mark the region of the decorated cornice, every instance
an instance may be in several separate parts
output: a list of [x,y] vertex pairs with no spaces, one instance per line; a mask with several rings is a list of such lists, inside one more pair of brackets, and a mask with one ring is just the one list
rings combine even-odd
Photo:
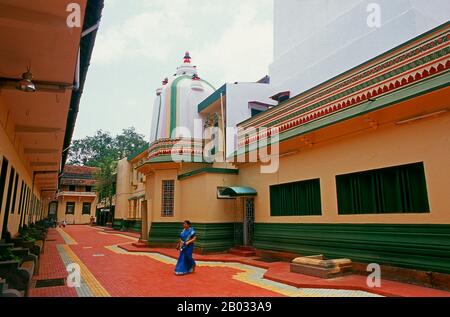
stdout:
[[181,155],[187,157],[192,157],[196,156],[201,157],[203,153],[203,142],[202,140],[187,138],[180,138],[178,139],[161,139],[156,141],[150,145],[148,152],[147,161],[151,161],[161,157],[170,157],[173,155]]
[[276,128],[280,134],[310,123],[339,112],[374,100],[394,92],[441,75],[449,71],[450,67],[450,23],[447,23],[432,31],[416,38],[331,80],[297,96],[284,103],[238,125],[240,129],[257,128],[268,128],[266,132],[245,134],[242,130],[238,136],[238,144],[240,148],[267,138],[271,133],[270,128]]

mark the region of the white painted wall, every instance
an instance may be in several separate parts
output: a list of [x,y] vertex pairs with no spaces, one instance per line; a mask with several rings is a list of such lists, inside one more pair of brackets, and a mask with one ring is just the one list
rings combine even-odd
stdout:
[[[195,131],[195,121],[201,119],[198,113],[198,104],[201,102],[214,92],[213,88],[203,82],[195,82],[196,85],[201,85],[203,90],[198,90],[191,88],[194,81],[190,78],[184,78],[177,85],[178,110],[179,110],[177,122],[180,129],[177,133],[178,137],[194,137]],[[171,94],[171,88],[172,82],[178,77],[173,77],[166,86],[163,87],[160,96],[156,96],[153,106],[153,113],[151,130],[150,135],[150,144],[157,140],[171,138],[173,131],[167,132],[165,128],[166,112],[170,112],[170,98],[174,98]],[[159,126],[158,123],[158,112],[160,111],[159,120]],[[160,105],[161,102],[161,109],[159,111]],[[200,130],[202,125],[199,124]],[[199,136],[201,138],[201,130]]]
[[[271,83],[277,91],[291,90],[293,96],[302,92],[338,75],[450,20],[450,0],[274,0],[274,61],[270,68]],[[381,28],[370,28],[367,24],[367,17],[371,14],[367,10],[367,6],[372,3],[380,4],[381,11]]]
[[[268,84],[252,83],[239,83],[237,84],[227,84],[226,91],[226,123],[227,127],[236,127],[238,123],[246,120],[251,117],[251,111],[247,104],[251,101],[257,101],[271,104],[275,104],[269,97],[273,95],[274,91],[272,85]],[[226,143],[226,153],[227,157],[233,153],[237,144],[237,137],[236,135],[232,138],[227,136]]]

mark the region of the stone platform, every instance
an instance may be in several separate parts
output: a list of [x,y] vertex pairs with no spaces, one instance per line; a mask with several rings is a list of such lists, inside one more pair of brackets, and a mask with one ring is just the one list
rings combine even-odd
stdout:
[[325,259],[323,255],[318,255],[314,256],[300,257],[293,260],[290,266],[290,272],[313,276],[325,279],[333,278],[346,275],[352,274],[352,261],[349,259]]

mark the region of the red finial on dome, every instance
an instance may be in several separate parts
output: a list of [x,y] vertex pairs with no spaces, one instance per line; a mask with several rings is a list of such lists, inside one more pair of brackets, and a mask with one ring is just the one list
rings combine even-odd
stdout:
[[166,77],[162,82],[163,86],[164,85],[168,84],[168,78]]
[[184,63],[189,63],[191,62],[191,58],[189,53],[188,50],[185,54],[184,59]]

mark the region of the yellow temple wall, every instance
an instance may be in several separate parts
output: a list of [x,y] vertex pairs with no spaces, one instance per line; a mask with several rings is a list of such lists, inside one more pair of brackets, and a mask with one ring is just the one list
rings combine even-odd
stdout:
[[[312,149],[305,150],[291,156],[281,157],[278,172],[273,174],[260,174],[260,164],[249,164],[240,166],[239,183],[257,189],[258,195],[255,199],[256,223],[353,223],[428,224],[450,224],[450,114],[438,117],[398,126],[393,125],[347,138],[338,139],[328,143],[315,145]],[[360,215],[338,215],[338,209],[335,176],[338,175],[387,167],[408,164],[422,161],[424,165],[428,196],[431,212],[426,214],[382,214]],[[322,216],[270,217],[270,199],[269,186],[274,185],[312,179],[320,178],[322,210]]]
[[[152,174],[146,176],[146,193],[148,210],[151,211],[151,218],[148,218],[153,222],[181,222],[183,217],[181,212],[181,190],[179,182],[177,179],[178,174],[176,169],[172,169],[170,170],[160,170],[156,173]],[[175,180],[174,209],[174,217],[163,217],[161,212],[162,196],[162,180]]]
[[115,210],[115,219],[123,219],[127,217],[128,211],[128,199],[131,193],[130,182],[131,167],[126,157],[118,162],[117,171],[116,193]]
[[[178,169],[170,170],[158,170],[156,173],[148,174],[146,184],[146,192],[148,215],[152,222],[182,222],[186,220],[199,223],[211,223],[230,222],[241,221],[237,218],[236,207],[236,201],[233,199],[217,199],[217,188],[236,185],[238,180],[236,175],[213,174],[205,173],[178,180]],[[162,180],[175,180],[175,192],[174,196],[175,202],[174,215],[171,217],[163,217],[161,212],[162,194]]]
[[[95,208],[97,199],[88,198],[84,197],[62,197],[58,199],[58,203],[57,220],[59,222],[66,220],[67,224],[90,224],[90,216],[95,216]],[[66,206],[67,202],[75,202],[75,214],[66,214]],[[83,215],[82,210],[83,202],[91,202],[91,213]]]
[[217,187],[225,187],[232,186],[237,184],[237,175],[210,174],[205,173],[187,178],[180,181],[181,193],[181,217],[197,223],[205,223],[236,222],[236,201],[233,199],[217,199]]

